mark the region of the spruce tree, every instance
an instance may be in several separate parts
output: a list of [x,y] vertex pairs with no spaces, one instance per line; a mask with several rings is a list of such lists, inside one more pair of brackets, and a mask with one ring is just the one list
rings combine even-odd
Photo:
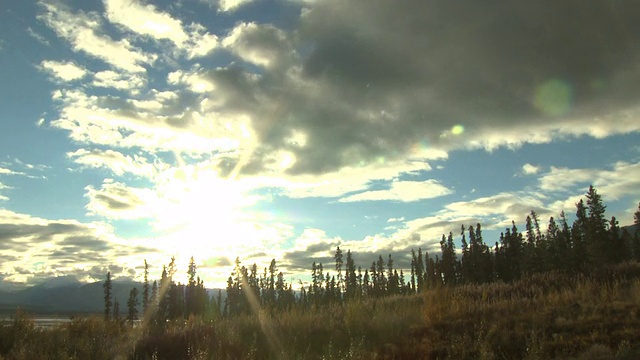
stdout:
[[112,290],[111,273],[109,272],[108,271],[106,280],[103,284],[104,296],[104,308],[105,320],[109,320],[111,312],[112,300],[112,294],[111,292]]
[[197,270],[193,256],[190,259],[187,272],[188,276],[188,282],[186,290],[186,311],[187,315],[192,315],[196,313],[196,270]]
[[465,236],[466,230],[464,224],[462,224],[460,233],[461,237],[461,245],[462,255],[460,269],[461,274],[462,282],[467,283],[472,282],[472,262],[470,256],[469,246],[466,240],[466,234]]
[[567,244],[563,241],[564,239],[560,234],[560,230],[552,215],[549,220],[546,233],[547,247],[544,257],[545,271],[554,270],[561,270],[563,258],[567,258]]
[[450,231],[448,238],[447,239],[443,233],[440,244],[442,256],[442,260],[440,261],[440,265],[442,273],[442,280],[444,284],[450,286],[456,284],[457,273],[456,275],[457,267],[457,262],[455,250],[455,246],[453,240],[453,235]]
[[148,278],[149,272],[148,264],[145,258],[144,263],[144,273],[143,294],[143,313],[146,314],[149,306],[149,280]]
[[628,259],[628,250],[621,235],[619,224],[616,218],[612,217],[609,223],[609,244],[608,249],[610,254],[609,256],[612,262],[616,264],[624,261]]
[[343,292],[343,287],[344,287],[342,274],[343,260],[343,253],[339,246],[337,246],[336,251],[334,255],[335,265],[335,270],[337,271],[338,275],[338,281],[337,285],[341,292],[342,290]]
[[603,203],[601,197],[591,184],[586,195],[586,201],[588,212],[586,231],[586,244],[589,263],[590,267],[598,267],[612,262],[613,260],[611,255],[610,246],[607,233],[608,225],[605,215],[606,206]]
[[269,274],[267,290],[267,304],[272,307],[275,306],[276,298],[275,284],[276,280],[277,272],[276,260],[272,258],[269,268]]
[[117,298],[114,299],[113,310],[113,320],[115,321],[119,321],[120,308],[119,307],[119,302]]
[[638,210],[634,214],[634,220],[635,230],[633,235],[632,244],[632,250],[633,256],[636,261],[640,262],[640,202],[638,205]]
[[571,238],[573,253],[572,251],[573,262],[573,271],[582,271],[586,270],[586,265],[588,264],[587,242],[586,243],[588,221],[586,208],[582,199],[581,198],[577,204],[576,202],[576,218],[572,225],[571,232]]
[[572,236],[570,227],[569,227],[565,212],[562,211],[559,218],[560,222],[558,237],[558,242],[564,250],[559,259],[559,265],[558,269],[565,271],[571,270],[573,266],[572,255],[572,250],[574,247],[572,240]]
[[345,296],[348,300],[354,298],[357,292],[357,284],[358,286],[356,274],[355,263],[352,257],[350,250],[348,250],[347,253],[346,263],[345,286]]
[[134,288],[131,289],[127,303],[128,312],[127,319],[132,326],[133,322],[133,321],[137,319],[138,310],[137,307],[139,303],[137,298],[138,294],[138,289],[134,287]]

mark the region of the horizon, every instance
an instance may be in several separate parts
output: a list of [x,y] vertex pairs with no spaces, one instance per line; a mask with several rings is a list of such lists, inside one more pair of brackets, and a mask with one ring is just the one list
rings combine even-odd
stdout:
[[236,259],[263,268],[274,258],[289,282],[308,279],[311,263],[331,259],[336,247],[353,252],[359,265],[391,253],[400,265],[411,249],[438,250],[441,237],[452,231],[458,244],[460,226],[480,223],[490,246],[513,220],[521,231],[529,211],[536,211],[543,227],[563,211],[572,222],[576,203],[592,184],[603,198],[608,218],[615,216],[622,227],[631,225],[640,200],[640,66],[640,49],[635,43],[640,26],[633,16],[640,11],[640,3],[522,4],[503,2],[481,5],[469,0],[456,6],[437,0],[404,2],[331,0],[201,0],[188,2],[160,0],[42,0],[6,3],[0,9],[0,96],[3,100],[0,133],[0,290],[35,285],[70,275],[82,282],[101,281],[109,270],[115,279],[141,280],[144,260],[149,261],[151,278],[156,278],[174,255],[178,266],[175,280],[185,283],[188,258],[195,257],[198,274],[209,288],[223,287]]

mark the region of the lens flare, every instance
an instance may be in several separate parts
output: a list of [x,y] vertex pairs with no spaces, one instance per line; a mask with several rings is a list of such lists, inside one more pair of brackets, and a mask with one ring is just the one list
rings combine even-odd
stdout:
[[464,131],[464,126],[459,124],[455,125],[451,128],[451,133],[454,135],[461,135]]
[[535,94],[534,105],[542,112],[547,115],[556,116],[560,116],[569,112],[571,108],[572,96],[572,90],[570,85],[565,81],[558,79],[551,79],[536,88]]

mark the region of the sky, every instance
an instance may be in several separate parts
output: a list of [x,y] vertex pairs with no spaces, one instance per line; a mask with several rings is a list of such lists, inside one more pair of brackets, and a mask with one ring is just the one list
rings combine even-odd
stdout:
[[159,278],[162,267],[175,257],[178,265],[177,281],[185,281],[188,260],[193,255],[200,275],[208,287],[222,286],[232,270],[235,258],[263,269],[274,257],[286,279],[295,283],[308,278],[314,260],[332,269],[334,248],[351,249],[357,264],[365,268],[380,255],[394,254],[396,266],[405,266],[412,247],[435,253],[442,235],[453,231],[458,241],[460,227],[480,223],[490,246],[513,220],[523,230],[526,216],[534,209],[543,222],[565,210],[571,220],[576,203],[593,183],[607,206],[607,216],[615,216],[622,226],[631,224],[640,199],[640,47],[640,1],[557,1],[333,0],[28,0],[0,1],[0,290],[35,285],[53,278],[100,282],[110,270],[114,278],[141,280],[144,259],[150,263],[151,278]]

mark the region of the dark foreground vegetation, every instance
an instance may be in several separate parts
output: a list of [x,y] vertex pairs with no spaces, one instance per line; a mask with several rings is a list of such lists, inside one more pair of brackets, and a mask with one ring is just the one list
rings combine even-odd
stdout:
[[[640,359],[640,209],[636,214],[634,235],[620,230],[615,218],[604,220],[605,207],[595,189],[591,186],[584,201],[577,203],[576,220],[570,226],[562,213],[558,224],[552,217],[543,232],[534,211],[527,218],[524,234],[514,226],[504,232],[493,248],[485,244],[479,224],[461,229],[461,251],[456,250],[452,234],[442,237],[438,256],[412,250],[410,271],[406,278],[402,269],[395,269],[390,254],[385,262],[382,256],[367,269],[357,268],[351,253],[347,250],[345,262],[340,248],[335,251],[335,275],[331,275],[321,264],[312,263],[310,283],[294,291],[277,269],[275,259],[259,276],[256,264],[246,268],[237,260],[235,270],[229,278],[224,299],[221,292],[210,297],[196,273],[195,262],[190,263],[188,285],[177,284],[171,279],[175,271],[174,261],[164,268],[160,281],[149,284],[147,263],[141,295],[134,287],[126,304],[126,318],[120,318],[120,303],[111,297],[111,276],[104,283],[104,316],[80,319],[49,329],[38,328],[25,314],[18,313],[13,320],[0,327],[0,359],[621,359]],[[142,312],[138,318],[139,294],[142,298]]]

